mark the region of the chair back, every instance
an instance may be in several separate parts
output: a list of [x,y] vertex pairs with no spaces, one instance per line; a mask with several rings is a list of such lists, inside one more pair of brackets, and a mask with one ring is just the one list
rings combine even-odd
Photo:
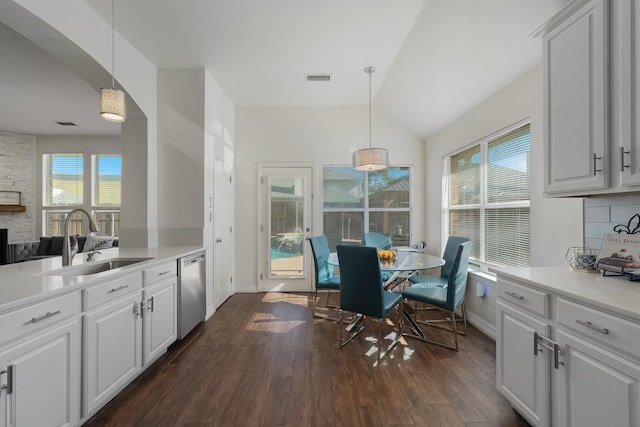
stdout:
[[426,247],[426,242],[424,241],[420,241],[415,243],[410,247],[413,249],[417,252],[423,253],[425,251]]
[[455,258],[456,257],[459,245],[465,242],[469,242],[469,239],[465,237],[449,236],[447,241],[443,255],[443,259],[445,260],[445,264],[441,268],[441,277],[448,278],[452,269]]
[[385,317],[383,290],[378,256],[376,247],[338,245],[337,250],[340,269],[340,309],[378,318]]
[[364,233],[364,246],[373,247],[380,249],[391,249],[392,245],[391,234],[374,232]]
[[448,279],[447,294],[447,307],[446,308],[452,311],[456,309],[464,299],[468,274],[468,264],[471,247],[471,241],[467,241],[459,244],[457,248]]
[[309,238],[314,260],[316,287],[325,283],[334,275],[334,268],[327,263],[330,252],[330,250],[326,236],[322,235]]

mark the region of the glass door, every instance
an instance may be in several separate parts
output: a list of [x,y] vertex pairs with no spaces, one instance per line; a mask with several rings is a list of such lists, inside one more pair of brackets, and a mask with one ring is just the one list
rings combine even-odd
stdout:
[[310,260],[310,247],[306,240],[310,237],[311,223],[311,210],[312,167],[291,167],[275,168],[262,168],[263,202],[263,209],[261,230],[262,246],[261,291],[310,291],[312,287],[312,266]]

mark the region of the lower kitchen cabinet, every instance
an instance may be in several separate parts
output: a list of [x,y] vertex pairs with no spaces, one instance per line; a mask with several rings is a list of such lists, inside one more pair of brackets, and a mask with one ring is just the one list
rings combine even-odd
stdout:
[[557,340],[562,349],[561,364],[558,373],[557,397],[558,401],[558,425],[575,427],[628,426],[640,426],[640,365],[625,359],[560,329]]
[[80,400],[80,333],[78,320],[75,318],[65,323],[34,335],[18,344],[10,345],[4,350],[0,350],[0,427],[27,427],[73,426],[78,424]]
[[[551,290],[555,284],[536,287],[530,277],[541,271],[540,278],[550,277],[542,270],[526,269],[523,280],[519,282],[512,276],[505,277],[498,273],[498,284],[496,352],[496,378],[498,388],[516,410],[534,426],[575,427],[640,427],[640,318],[622,316],[596,307],[602,300],[586,300],[583,295],[594,289],[596,295],[605,295],[602,291],[606,278],[590,275],[566,277],[567,282],[558,286],[577,292],[575,301]],[[619,282],[621,287],[629,282]]]
[[142,320],[139,313],[140,293],[136,292],[87,313],[83,316],[84,326],[84,346],[83,363],[84,383],[83,416],[87,416],[111,398],[139,374],[142,368]]
[[550,355],[547,349],[541,348],[534,355],[534,340],[539,335],[548,336],[551,328],[547,322],[526,314],[501,301],[497,301],[497,320],[496,327],[498,347],[496,355],[497,369],[497,387],[510,401],[515,409],[535,426],[548,425],[550,412],[548,398],[550,387]]
[[177,276],[171,278],[143,290],[143,338],[144,342],[143,363],[145,367],[165,353],[167,349],[177,338]]

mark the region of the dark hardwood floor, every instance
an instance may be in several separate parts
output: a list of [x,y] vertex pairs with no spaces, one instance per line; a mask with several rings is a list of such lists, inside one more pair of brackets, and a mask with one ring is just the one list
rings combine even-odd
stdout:
[[403,339],[377,366],[375,349],[376,325],[373,321],[366,321],[367,329],[350,344],[338,350],[338,323],[312,318],[312,293],[262,293],[258,294],[236,294],[221,306],[212,318],[181,341],[173,345],[165,355],[87,422],[85,426],[357,426],[527,426],[495,388],[495,342],[471,326],[466,337],[460,337],[460,352],[455,352],[409,338]]

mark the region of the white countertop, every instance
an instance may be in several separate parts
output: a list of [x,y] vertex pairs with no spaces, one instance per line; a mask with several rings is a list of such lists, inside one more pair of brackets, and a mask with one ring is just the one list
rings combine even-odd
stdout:
[[[203,247],[158,247],[154,248],[112,248],[104,250],[100,250],[101,254],[96,254],[94,263],[113,258],[150,258],[152,259],[109,271],[83,276],[67,276],[45,275],[50,271],[62,268],[62,261],[60,256],[0,266],[0,313],[40,300],[76,290],[92,284],[112,279],[130,272],[144,269],[172,258],[177,258],[203,250]],[[72,265],[77,266],[87,263],[86,254],[80,253],[75,255]]]
[[638,320],[640,320],[640,281],[630,281],[621,276],[603,276],[601,272],[593,273],[574,271],[567,267],[522,267],[518,268],[497,268],[492,270],[500,277],[510,278],[562,296],[568,297],[578,301]]

